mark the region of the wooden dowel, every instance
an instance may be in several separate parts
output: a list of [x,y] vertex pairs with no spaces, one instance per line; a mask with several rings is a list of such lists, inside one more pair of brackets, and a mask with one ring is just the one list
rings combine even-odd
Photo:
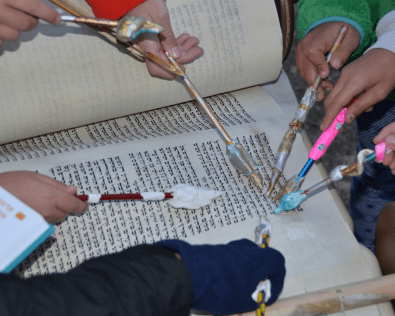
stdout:
[[[272,305],[266,308],[265,316],[294,316],[298,315],[313,316],[324,315],[356,308],[379,303],[391,300],[395,298],[395,274],[391,274],[386,276],[332,288],[302,295],[281,299]],[[255,311],[237,315],[250,316],[255,316]]]

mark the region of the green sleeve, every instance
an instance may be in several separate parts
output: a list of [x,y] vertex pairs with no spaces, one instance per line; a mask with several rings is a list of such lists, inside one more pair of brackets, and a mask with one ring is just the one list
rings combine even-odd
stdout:
[[355,52],[351,56],[352,60],[360,56],[368,47],[374,43],[376,39],[375,32],[375,27],[378,21],[379,15],[380,1],[386,2],[394,0],[332,0],[328,1],[322,0],[299,0],[298,5],[298,16],[296,26],[298,39],[301,40],[310,30],[319,25],[327,22],[336,21],[346,22],[356,28],[361,36],[361,41],[359,46]]

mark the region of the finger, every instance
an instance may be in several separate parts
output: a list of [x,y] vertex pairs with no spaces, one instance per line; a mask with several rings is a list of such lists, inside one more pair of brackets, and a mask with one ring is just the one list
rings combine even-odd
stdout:
[[389,134],[385,139],[386,146],[390,148],[394,153],[395,151],[395,135],[393,134]]
[[27,1],[12,1],[9,5],[16,9],[42,19],[53,24],[59,24],[61,21],[61,17],[59,13],[54,9],[45,4],[39,0],[31,0]]
[[54,191],[56,195],[56,199],[54,200],[55,202],[56,208],[65,213],[69,213],[80,214],[86,211],[88,207],[88,204],[82,201],[73,195],[63,190],[56,188]]
[[177,45],[183,45],[185,41],[189,39],[190,38],[192,37],[187,33],[185,33],[181,34],[181,35],[177,37]]
[[333,90],[334,86],[335,85],[331,84],[333,83],[327,80],[323,80],[325,81],[322,81],[321,85],[323,89],[327,92],[331,92]]
[[336,69],[340,69],[345,63],[349,58],[351,56],[352,52],[356,50],[359,44],[360,38],[359,32],[355,30],[355,32],[352,31],[350,26],[347,33],[342,42],[339,46],[337,50],[334,52],[330,61],[331,66]]
[[187,51],[182,51],[181,57],[177,60],[180,63],[188,63],[192,61],[198,57],[199,56],[203,54],[203,49],[199,47],[193,47],[193,48]]
[[310,61],[306,59],[303,64],[302,67],[303,67],[303,71],[304,77],[303,77],[310,86],[313,84],[318,75],[317,69],[316,68]]
[[[390,137],[389,135],[391,134],[395,134],[395,123],[391,123],[383,128],[380,132],[373,140],[374,143],[377,144],[381,142],[385,139],[386,141],[387,146],[394,150],[395,148],[390,147],[392,142],[395,141],[395,138]],[[388,136],[388,143],[387,140],[387,136]]]
[[326,78],[329,74],[329,68],[324,54],[330,50],[330,45],[326,39],[320,37],[311,41],[311,42],[308,48],[304,50],[305,56],[316,69],[317,73],[323,78]]
[[56,208],[57,209],[52,210],[49,214],[42,214],[42,215],[47,222],[53,224],[60,222],[66,218],[67,218],[69,214],[62,211]]
[[326,98],[324,104],[325,107],[328,111],[328,108],[332,105],[333,101],[344,88],[345,84],[345,79],[342,78],[344,77],[340,77],[336,84]]
[[67,191],[68,193],[73,195],[77,193],[78,188],[76,186],[72,185],[68,185],[66,189],[66,193]]
[[300,75],[309,85],[312,85],[318,74],[316,68],[306,57],[304,51],[304,47],[308,45],[309,43],[309,37],[305,37],[298,45],[296,48],[295,52],[296,60],[296,65]]
[[66,190],[68,186],[65,184],[61,182],[49,177],[38,173],[33,173],[32,171],[31,176],[50,185],[63,190]]
[[324,90],[322,86],[319,86],[317,90],[317,101],[321,101],[325,98],[325,94]]
[[168,13],[167,13],[156,19],[155,20],[156,22],[163,25],[166,29],[164,31],[159,34],[159,38],[164,50],[169,53],[172,58],[177,59],[181,57],[181,50],[179,46],[177,44],[177,40],[172,30]]
[[[335,93],[336,85],[333,90],[326,99],[324,103],[327,110],[326,114],[320,127],[321,130],[324,131],[328,128],[339,113],[342,109],[344,107],[351,101],[354,96],[360,94],[356,87],[350,88],[344,88],[339,91],[336,96],[328,105],[328,100],[331,94]],[[359,99],[353,103],[347,111],[346,116],[347,118],[350,114],[349,113],[351,106],[355,105],[359,100]]]
[[[163,68],[155,63],[149,60],[146,60],[146,62],[147,68],[151,76],[154,77],[164,79],[174,79],[176,75],[175,75],[168,71]],[[168,59],[162,58],[164,60],[168,62]]]
[[186,51],[194,47],[198,46],[199,42],[199,39],[195,37],[190,37],[184,41],[181,45],[177,45],[179,46],[181,50],[185,50]]
[[45,176],[41,175],[43,178],[39,179],[62,190],[70,194],[74,194],[76,193],[78,189],[76,186],[72,185],[67,185],[63,183]]
[[377,85],[367,91],[356,100],[349,108],[346,115],[346,122],[350,124],[356,117],[362,113],[367,109],[371,107],[375,104],[384,99],[386,95],[383,97],[382,89],[381,88],[379,84],[377,84]]
[[393,160],[394,156],[394,153],[392,152],[385,154],[383,159],[382,164],[386,166],[389,166]]
[[[159,40],[157,36],[153,36],[149,34],[145,34],[143,38],[148,38],[137,42],[143,49],[156,55],[166,62],[170,62],[166,56],[163,52]],[[174,79],[175,75],[171,74],[171,73],[155,63],[147,59],[146,60],[147,68],[151,76],[164,79]]]
[[328,92],[330,92],[333,88],[333,84],[330,82],[326,80],[324,80],[318,88],[317,101],[322,101],[325,97],[325,91]]
[[8,6],[5,6],[0,12],[0,19],[1,23],[9,26],[10,27],[19,31],[27,31],[33,28],[37,25],[38,21],[33,17],[20,11]]
[[391,170],[391,171],[395,170],[395,161],[393,160],[389,166]]
[[20,33],[19,31],[12,28],[6,25],[2,24],[1,26],[0,24],[0,37],[2,40],[9,41],[14,41],[19,37]]

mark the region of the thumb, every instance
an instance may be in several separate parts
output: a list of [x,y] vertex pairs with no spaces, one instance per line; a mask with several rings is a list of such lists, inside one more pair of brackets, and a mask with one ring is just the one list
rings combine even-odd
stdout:
[[391,123],[382,129],[378,135],[373,139],[373,142],[376,144],[380,143],[382,141],[387,138],[387,136],[391,134],[395,134],[395,123]]
[[181,51],[177,44],[177,40],[172,30],[168,14],[166,14],[161,21],[157,21],[157,23],[159,23],[163,25],[166,29],[160,34],[159,38],[163,47],[164,50],[169,53],[172,58],[177,59],[181,57]]
[[355,28],[348,24],[348,30],[347,34],[344,38],[337,50],[333,54],[330,63],[332,67],[336,69],[340,69],[346,62],[354,51],[358,48],[360,40],[360,34]]
[[391,135],[388,135],[385,139],[386,146],[390,148],[393,152],[395,149],[395,135],[393,134],[389,134]]
[[330,62],[331,66],[335,69],[340,69],[345,63],[349,58],[354,50],[356,49],[358,45],[353,45],[353,43],[342,43],[337,50],[333,55]]

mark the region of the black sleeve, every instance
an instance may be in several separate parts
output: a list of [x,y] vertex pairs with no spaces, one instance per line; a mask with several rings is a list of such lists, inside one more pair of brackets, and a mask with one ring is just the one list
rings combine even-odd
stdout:
[[85,316],[123,315],[128,316],[151,316],[188,315],[193,298],[193,289],[191,275],[183,262],[175,257],[174,253],[154,245],[143,245],[125,250],[119,253],[89,260],[65,274],[57,274],[32,277],[28,279],[21,279],[13,275],[0,275],[0,316],[38,315],[43,316],[72,316],[76,315]]

